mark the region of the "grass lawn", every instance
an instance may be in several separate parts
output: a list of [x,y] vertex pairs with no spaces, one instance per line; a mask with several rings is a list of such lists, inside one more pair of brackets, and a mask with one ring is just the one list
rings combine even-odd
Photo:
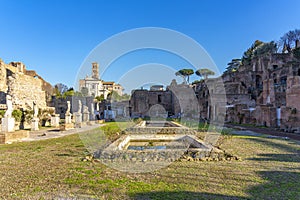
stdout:
[[177,161],[165,168],[150,173],[138,174],[120,172],[109,168],[98,162],[83,162],[82,160],[88,153],[79,136],[76,134],[60,138],[31,142],[16,143],[8,145],[0,145],[0,199],[189,199],[300,199],[300,144],[294,141],[260,137],[240,136],[225,137],[221,146],[226,151],[242,158],[242,161],[200,162]]

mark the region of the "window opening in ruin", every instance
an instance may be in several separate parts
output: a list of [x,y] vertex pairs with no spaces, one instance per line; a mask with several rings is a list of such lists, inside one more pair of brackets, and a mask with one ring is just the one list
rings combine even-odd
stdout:
[[262,89],[262,80],[260,76],[258,75],[256,75],[256,88],[261,89]]
[[161,103],[161,95],[158,95],[158,103]]
[[286,75],[285,77],[281,77],[280,82],[282,85],[286,85],[287,79]]
[[276,73],[273,74],[274,84],[278,83],[277,82],[276,76],[277,77]]
[[276,70],[278,67],[278,65],[273,65],[273,69]]

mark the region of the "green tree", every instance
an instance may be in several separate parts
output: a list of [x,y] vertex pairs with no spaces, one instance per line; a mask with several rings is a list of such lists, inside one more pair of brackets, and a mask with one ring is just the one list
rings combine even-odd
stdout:
[[104,95],[102,93],[100,96],[96,96],[95,99],[99,102],[105,101],[104,100]]
[[251,47],[247,49],[248,50],[244,52],[242,59],[242,63],[243,65],[247,65],[251,63],[252,58],[254,54],[254,52],[259,46],[263,44],[263,42],[259,40],[256,40],[251,46]]
[[241,59],[232,59],[231,62],[230,61],[227,65],[226,71],[231,72],[235,72],[241,65]]
[[181,76],[184,80],[185,83],[189,83],[189,79],[190,75],[194,74],[194,70],[192,69],[182,69],[178,71],[174,74],[177,76]]
[[215,74],[212,70],[205,68],[201,69],[199,69],[196,71],[196,75],[197,75],[201,77],[204,77],[205,80],[207,80],[208,76],[215,75]]
[[273,41],[272,41],[268,43],[264,43],[260,45],[254,50],[253,54],[254,58],[256,56],[269,55],[277,52],[278,48],[277,49],[277,44]]
[[68,96],[74,96],[75,94],[75,92],[73,88],[72,87],[70,88],[65,92],[62,94],[62,97],[65,98]]

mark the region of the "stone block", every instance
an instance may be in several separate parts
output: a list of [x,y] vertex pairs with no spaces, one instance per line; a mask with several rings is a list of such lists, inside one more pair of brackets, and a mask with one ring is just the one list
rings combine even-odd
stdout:
[[72,122],[72,114],[66,114],[65,117],[65,124],[71,124]]
[[85,122],[89,121],[89,112],[85,112],[84,114],[83,112],[83,121]]
[[32,131],[36,131],[39,130],[39,119],[37,118],[33,118],[35,119],[32,119],[31,125],[31,129]]
[[51,119],[51,126],[54,127],[59,127],[59,124],[60,120],[59,115],[54,115],[56,116],[52,116]]
[[61,124],[60,127],[60,131],[64,131],[72,129],[74,129],[74,124],[72,123],[68,123],[70,124]]
[[11,132],[15,131],[15,119],[11,117],[5,117],[7,118],[2,118],[2,132]]

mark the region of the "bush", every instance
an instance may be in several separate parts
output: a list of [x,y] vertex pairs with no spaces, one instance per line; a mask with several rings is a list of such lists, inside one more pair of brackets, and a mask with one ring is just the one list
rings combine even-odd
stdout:
[[22,112],[21,110],[17,109],[15,110],[13,110],[12,115],[12,117],[14,117],[16,122],[20,122],[22,118],[23,113]]
[[0,118],[3,118],[5,113],[5,110],[0,110]]

